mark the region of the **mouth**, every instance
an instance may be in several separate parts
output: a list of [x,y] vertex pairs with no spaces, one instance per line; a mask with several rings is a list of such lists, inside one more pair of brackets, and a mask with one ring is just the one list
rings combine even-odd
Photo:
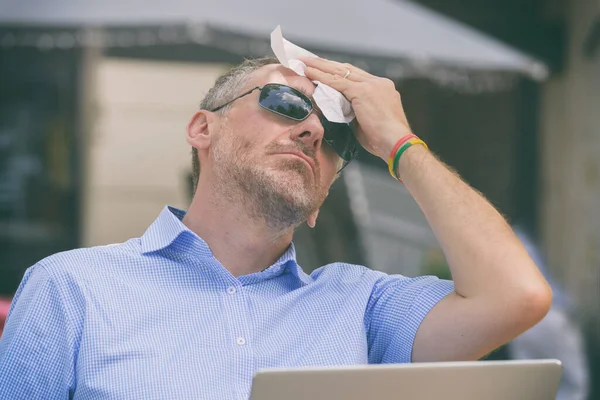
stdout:
[[308,164],[313,172],[314,174],[315,169],[315,165],[314,161],[303,153],[301,152],[291,151],[287,151],[289,152],[283,152],[278,154],[291,155],[300,158],[306,163]]

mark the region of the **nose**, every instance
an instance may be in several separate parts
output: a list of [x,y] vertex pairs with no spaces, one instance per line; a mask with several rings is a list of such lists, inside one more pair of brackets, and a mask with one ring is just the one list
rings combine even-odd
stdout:
[[317,115],[313,112],[306,119],[295,126],[292,132],[292,140],[302,141],[305,146],[311,149],[316,153],[320,148],[322,144],[324,133],[324,129]]

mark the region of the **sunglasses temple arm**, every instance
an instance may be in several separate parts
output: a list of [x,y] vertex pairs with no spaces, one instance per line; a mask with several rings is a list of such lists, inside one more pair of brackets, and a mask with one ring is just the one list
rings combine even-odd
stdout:
[[209,111],[214,112],[215,112],[223,108],[237,100],[249,94],[258,89],[262,89],[262,87],[258,86],[242,94],[228,102],[217,107]]

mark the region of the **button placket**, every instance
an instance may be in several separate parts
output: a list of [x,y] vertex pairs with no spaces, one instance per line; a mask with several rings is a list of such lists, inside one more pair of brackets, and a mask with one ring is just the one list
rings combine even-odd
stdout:
[[[248,293],[242,283],[238,281],[229,281],[221,290],[223,302],[225,309],[229,334],[229,342],[234,349],[232,359],[236,385],[239,393],[244,393],[251,383],[248,376],[247,371],[253,367],[253,357],[251,324],[250,320],[248,298]],[[247,399],[248,393],[241,396]]]

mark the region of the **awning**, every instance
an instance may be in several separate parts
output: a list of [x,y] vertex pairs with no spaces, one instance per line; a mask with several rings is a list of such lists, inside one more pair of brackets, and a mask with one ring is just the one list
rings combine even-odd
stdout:
[[[199,43],[213,46],[244,56],[259,56],[271,53],[268,43],[269,33],[279,24],[286,38],[323,56],[332,55],[391,77],[426,76],[440,81],[459,82],[476,74],[491,73],[524,75],[537,80],[545,79],[548,73],[546,66],[535,59],[465,25],[410,1],[396,0],[305,0],[297,2],[286,2],[275,0],[179,0],[159,1],[135,0],[26,0],[0,0],[0,46],[36,46],[43,48],[95,45],[128,47],[175,43]],[[90,31],[90,27],[103,29]]]

